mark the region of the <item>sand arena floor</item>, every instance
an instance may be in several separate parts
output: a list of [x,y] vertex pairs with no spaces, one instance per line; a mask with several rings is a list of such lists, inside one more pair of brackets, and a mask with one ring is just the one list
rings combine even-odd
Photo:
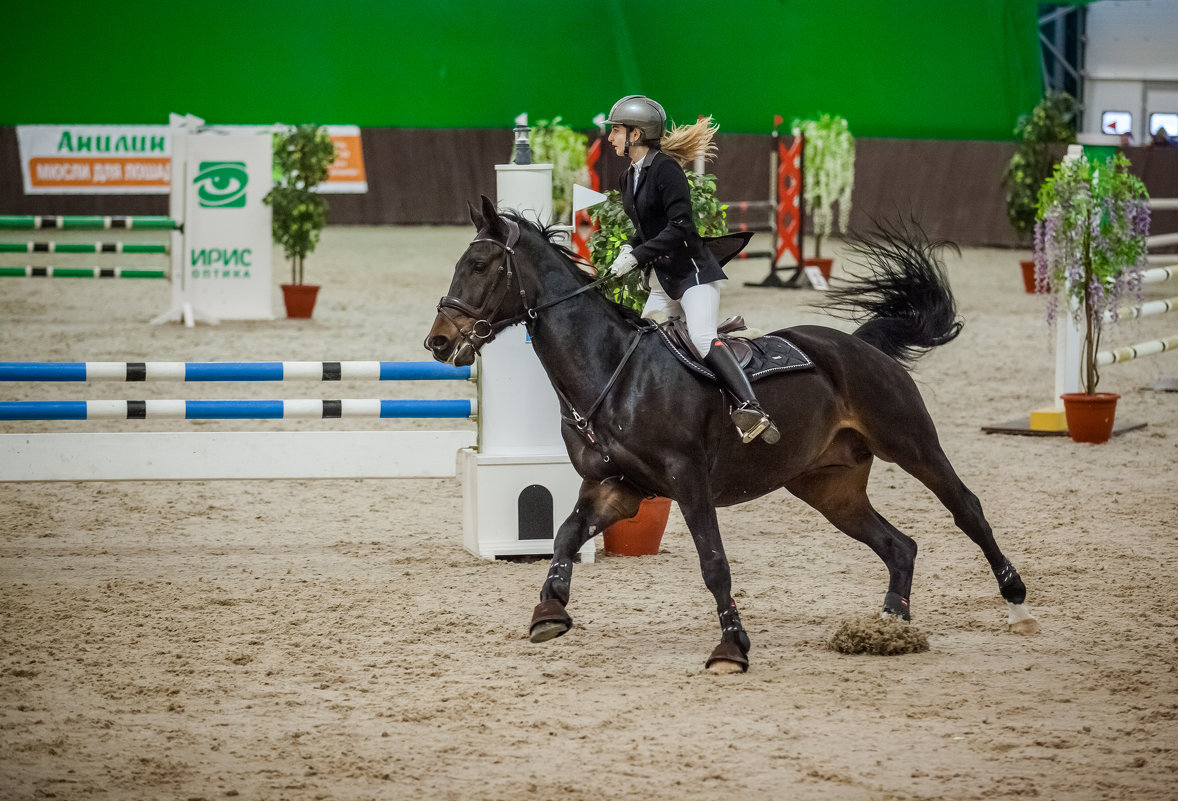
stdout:
[[[1141,385],[1178,374],[1178,358],[1165,354],[1106,369],[1101,387],[1124,395],[1117,414],[1149,425],[1103,445],[982,434],[981,428],[1051,402],[1052,364],[1040,298],[1023,293],[1015,252],[971,249],[947,259],[966,327],[958,340],[925,357],[915,374],[952,461],[984,506],[1000,543],[1025,578],[1043,632],[1028,638],[1006,632],[1005,608],[984,560],[929,492],[893,467],[877,463],[870,488],[877,508],[921,544],[911,608],[932,650],[903,657],[843,656],[823,647],[839,622],[879,606],[887,573],[876,557],[784,492],[720,512],[737,595],[753,644],[748,674],[716,678],[701,668],[718,635],[715,618],[683,520],[675,510],[658,557],[608,558],[575,569],[571,610],[577,626],[562,639],[533,646],[525,634],[547,563],[477,560],[462,548],[458,480],[0,484],[0,795],[4,799],[677,799],[1173,799],[1178,785],[1178,395],[1139,391]],[[462,228],[332,228],[308,264],[308,278],[324,285],[314,319],[199,327],[145,324],[169,302],[164,282],[8,279],[0,286],[0,359],[13,360],[425,359],[421,343],[470,231]],[[767,269],[762,259],[732,267],[722,306],[763,330],[823,319],[807,306],[817,294],[744,288]],[[4,399],[130,398],[122,384],[3,386]],[[1173,320],[1157,317],[1119,326],[1108,342],[1132,343],[1173,332]],[[229,397],[225,386],[148,384],[133,397]],[[242,397],[316,397],[318,384],[236,387]],[[127,430],[117,423],[4,423],[1,431]],[[474,388],[424,384],[389,390],[385,397],[455,397]],[[194,430],[327,427],[305,422],[183,423]],[[319,397],[375,397],[374,385],[355,384]],[[464,422],[398,421],[400,428],[434,428]],[[1147,288],[1150,299],[1174,294],[1164,284]]]

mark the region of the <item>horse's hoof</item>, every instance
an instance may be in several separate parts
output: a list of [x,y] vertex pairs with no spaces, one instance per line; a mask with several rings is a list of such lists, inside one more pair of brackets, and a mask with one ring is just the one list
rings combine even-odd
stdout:
[[725,675],[739,673],[747,672],[747,665],[743,665],[725,660],[715,660],[707,665],[707,671],[715,675]]
[[883,611],[883,616],[885,619],[889,616],[896,616],[901,618],[906,621],[910,621],[911,617],[908,599],[904,598],[897,593],[889,591],[885,595]]
[[710,672],[718,675],[747,672],[748,667],[748,658],[737,644],[723,641],[713,650],[707,661],[705,667]]
[[1038,633],[1040,629],[1039,624],[1024,604],[1018,604],[1008,603],[1008,628],[1014,633],[1022,635],[1032,635]]
[[1040,630],[1039,622],[1032,618],[1031,619],[1023,620],[1016,623],[1010,624],[1009,629],[1014,633],[1022,635],[1030,635],[1037,634]]
[[536,643],[544,642],[560,636],[567,632],[571,627],[562,623],[549,621],[538,623],[532,626],[529,637],[531,642]]
[[572,625],[572,619],[567,613],[563,604],[558,600],[554,598],[542,602],[535,608],[530,626],[529,639],[534,643],[544,642],[559,637],[571,629]]

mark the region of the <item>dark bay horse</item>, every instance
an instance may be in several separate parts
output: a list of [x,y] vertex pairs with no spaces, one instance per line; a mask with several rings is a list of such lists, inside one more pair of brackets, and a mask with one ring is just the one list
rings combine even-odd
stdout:
[[885,562],[890,576],[882,611],[907,618],[917,544],[874,509],[865,491],[874,457],[895,463],[930,489],[986,558],[1008,605],[1011,629],[1028,633],[1038,628],[1024,604],[1026,589],[1018,573],[999,548],[979,502],[958,477],[939,444],[937,432],[906,365],[926,350],[953,339],[961,325],[938,255],[940,245],[929,243],[916,226],[878,232],[859,244],[871,271],[832,293],[830,305],[862,323],[853,334],[812,324],[776,331],[811,357],[815,369],[767,377],[756,384],[757,395],[782,432],[780,442],[743,444],[729,416],[728,401],[718,385],[684,367],[641,321],[601,295],[548,232],[511,213],[501,213],[483,196],[480,210],[470,209],[477,234],[456,265],[452,282],[424,344],[438,361],[470,365],[481,346],[506,326],[525,321],[536,353],[561,400],[564,438],[572,464],[583,479],[577,503],[556,534],[553,558],[532,621],[531,640],[538,643],[566,633],[573,623],[567,612],[574,555],[587,540],[616,521],[633,516],[644,495],[660,495],[676,500],[695,543],[704,580],[717,604],[722,639],[706,662],[715,673],[747,669],[749,640],[732,597],[730,571],[717,521],[716,507],[745,502],[783,487],[822,513],[835,527],[871,548]]

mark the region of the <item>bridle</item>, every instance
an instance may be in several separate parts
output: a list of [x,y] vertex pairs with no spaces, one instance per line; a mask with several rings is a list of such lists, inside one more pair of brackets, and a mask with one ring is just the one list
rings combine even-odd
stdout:
[[[464,341],[477,352],[487,342],[492,341],[501,330],[521,322],[535,321],[539,312],[577,296],[604,283],[610,277],[607,270],[593,282],[583,285],[574,291],[550,301],[534,306],[529,305],[523,285],[519,281],[518,292],[523,311],[516,315],[491,322],[491,316],[500,309],[512,290],[512,284],[516,272],[514,259],[520,235],[520,226],[516,221],[506,217],[500,219],[507,227],[506,242],[490,237],[478,237],[469,244],[488,243],[502,248],[503,256],[493,282],[487,292],[485,302],[477,307],[457,297],[448,295],[441,298],[436,311],[451,323]],[[455,313],[474,321],[465,331],[460,324]]]
[[[490,318],[502,305],[511,292],[515,270],[514,259],[520,235],[520,225],[510,218],[501,218],[507,227],[508,233],[505,243],[490,237],[478,237],[469,244],[490,243],[503,249],[503,257],[494,280],[486,295],[487,301],[476,307],[457,297],[446,295],[438,302],[437,311],[451,323],[462,338],[476,352],[505,328],[524,321],[530,323],[537,319],[539,312],[566,301],[603,284],[611,275],[605,270],[597,279],[555,299],[530,307],[521,281],[518,290],[523,311],[516,315],[492,322]],[[611,391],[625,367],[637,349],[643,334],[657,327],[651,322],[645,320],[635,324],[635,333],[619,364],[588,410],[582,415],[554,383],[553,388],[569,412],[562,412],[562,419],[577,429],[607,463],[611,460],[609,453],[600,443],[592,428],[591,419]],[[474,321],[467,330],[463,330],[456,318],[455,312]]]

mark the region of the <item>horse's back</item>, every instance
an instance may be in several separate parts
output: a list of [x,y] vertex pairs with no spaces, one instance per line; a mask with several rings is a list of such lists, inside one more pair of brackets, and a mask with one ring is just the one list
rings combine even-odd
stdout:
[[896,371],[907,372],[898,362],[870,344],[851,333],[827,326],[815,325],[801,325],[775,331],[771,334],[787,339],[809,356],[819,370],[829,373],[869,366],[889,372]]
[[[935,428],[916,383],[905,366],[869,343],[849,333],[823,326],[807,325],[786,329],[780,333],[809,355],[818,373],[828,382],[832,399],[838,410],[831,434],[841,428],[850,428],[860,433],[876,455],[891,461],[915,444],[937,440]],[[782,392],[794,395],[786,386]]]

